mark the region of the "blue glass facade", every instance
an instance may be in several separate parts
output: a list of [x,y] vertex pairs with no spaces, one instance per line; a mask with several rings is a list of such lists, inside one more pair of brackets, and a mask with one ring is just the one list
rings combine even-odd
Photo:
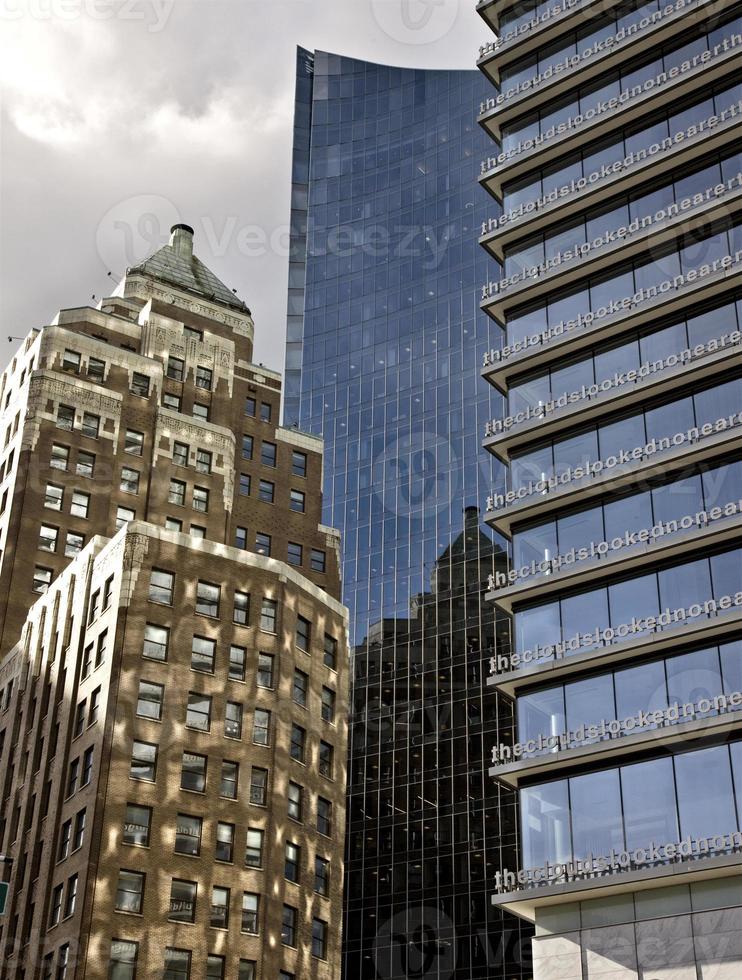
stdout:
[[491,208],[475,180],[490,139],[474,123],[488,84],[478,73],[398,69],[301,49],[298,53],[284,422],[325,437],[325,521],[342,530],[344,599],[350,608],[353,661],[344,973],[350,978],[513,978],[530,976],[528,926],[491,906],[489,881],[497,869],[514,862],[518,838],[513,795],[485,775],[490,745],[512,726],[512,708],[486,684],[488,658],[509,639],[507,620],[481,599],[489,575],[504,564],[504,552],[494,533],[479,522],[478,506],[493,485],[501,485],[500,464],[479,452],[483,424],[499,410],[501,398],[480,381],[481,358],[499,340],[500,330],[478,307],[478,283],[486,278],[489,262],[474,240]]

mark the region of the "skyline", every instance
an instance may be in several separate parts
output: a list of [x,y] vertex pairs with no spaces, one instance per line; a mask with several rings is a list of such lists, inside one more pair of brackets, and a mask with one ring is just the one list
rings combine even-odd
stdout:
[[[298,45],[399,66],[473,68],[476,49],[487,34],[471,3],[460,0],[412,0],[408,6],[391,0],[355,0],[352,6],[333,0],[282,0],[267,7],[256,3],[137,0],[118,5],[101,0],[1,0],[0,15],[4,28],[0,49],[0,156],[3,184],[0,200],[0,309],[6,329],[0,339],[0,367],[4,367],[17,345],[6,340],[48,323],[60,305],[77,306],[107,294],[129,266],[166,241],[172,224],[184,220],[195,228],[205,260],[250,307],[260,328],[255,358],[278,370],[283,364],[295,54]],[[74,72],[69,72],[69,51],[74,50]],[[263,151],[253,152],[258,138]]]

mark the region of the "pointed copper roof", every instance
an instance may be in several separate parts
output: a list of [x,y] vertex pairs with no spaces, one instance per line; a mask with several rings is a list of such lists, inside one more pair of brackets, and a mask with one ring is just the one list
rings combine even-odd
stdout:
[[148,258],[129,269],[127,273],[141,273],[209,300],[250,314],[246,304],[215,276],[207,266],[193,254],[193,228],[184,224],[178,224],[173,226],[169,243],[159,249]]

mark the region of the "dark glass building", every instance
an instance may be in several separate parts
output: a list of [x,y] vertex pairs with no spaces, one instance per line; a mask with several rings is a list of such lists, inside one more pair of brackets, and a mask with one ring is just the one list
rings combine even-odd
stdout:
[[490,599],[513,623],[513,654],[494,660],[491,686],[515,702],[515,740],[497,746],[491,772],[500,785],[519,790],[522,861],[494,880],[495,904],[535,923],[534,980],[737,980],[742,974],[742,221],[742,6],[731,2],[602,2],[481,0],[479,10],[498,37],[481,50],[479,66],[493,84],[479,121],[493,139],[480,178],[494,200],[480,240],[491,260],[481,306],[504,331],[483,362],[485,376],[508,402],[485,426],[485,446],[510,469],[505,490],[490,494],[486,523],[511,540],[512,558],[507,574],[494,577]]
[[474,122],[488,85],[478,72],[410,71],[300,49],[298,57],[286,378],[285,422],[325,437],[325,519],[342,531],[344,600],[349,606],[354,658],[346,879],[345,974],[348,979],[510,980],[530,976],[528,927],[489,903],[493,874],[516,859],[515,793],[489,779],[486,770],[492,743],[510,734],[511,704],[486,684],[490,656],[509,649],[508,621],[483,600],[489,576],[504,568],[505,553],[495,533],[480,523],[478,506],[497,479],[499,464],[479,452],[481,430],[501,399],[479,377],[482,357],[496,342],[501,330],[478,306],[477,288],[490,264],[475,242],[481,223],[491,213],[475,179],[490,140]]

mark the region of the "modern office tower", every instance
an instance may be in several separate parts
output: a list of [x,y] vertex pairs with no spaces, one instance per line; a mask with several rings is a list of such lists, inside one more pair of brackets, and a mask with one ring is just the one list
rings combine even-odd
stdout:
[[169,244],[127,274],[114,294],[93,308],[67,310],[27,340],[2,379],[3,507],[1,584],[4,612],[0,710],[1,842],[9,891],[0,937],[3,980],[27,978],[141,980],[339,978],[347,733],[347,613],[339,601],[337,533],[320,523],[322,448],[318,439],[278,425],[280,376],[252,363],[253,323],[248,309],[193,256],[192,229],[176,225]]
[[[477,306],[475,291],[489,264],[474,241],[488,208],[476,182],[480,158],[490,143],[474,121],[488,87],[477,72],[409,71],[300,49],[298,57],[285,419],[325,438],[325,519],[342,530],[344,542],[343,585],[354,651],[344,965],[347,979],[422,977],[507,980],[531,975],[522,955],[530,955],[530,930],[489,904],[493,873],[515,861],[514,793],[499,788],[485,774],[490,747],[511,724],[509,702],[486,685],[489,657],[495,653],[495,610],[483,601],[489,575],[504,568],[505,551],[477,516],[496,467],[479,452],[481,431],[497,397],[478,377],[481,358],[500,330]],[[499,646],[507,650],[507,619],[497,623]]]
[[484,376],[508,398],[505,413],[487,423],[485,446],[509,468],[509,482],[490,496],[486,520],[512,542],[510,570],[492,582],[495,607],[513,619],[514,652],[493,660],[492,687],[515,700],[515,739],[494,746],[492,773],[500,784],[518,789],[521,819],[520,864],[492,881],[495,904],[535,923],[534,980],[733,980],[742,974],[742,447],[742,293],[741,21],[739,3],[518,3],[484,0],[478,8],[498,37],[481,51],[479,67],[495,84],[479,119],[494,141],[480,180],[500,205],[482,227],[482,244],[493,259],[481,305],[503,329],[501,340],[484,358]]

